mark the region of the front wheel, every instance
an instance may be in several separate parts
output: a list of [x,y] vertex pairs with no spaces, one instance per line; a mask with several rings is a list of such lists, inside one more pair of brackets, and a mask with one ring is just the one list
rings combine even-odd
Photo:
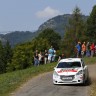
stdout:
[[85,75],[84,73],[83,80],[83,84],[85,87],[86,83]]
[[84,84],[84,86],[88,85],[89,81],[89,77],[88,75],[86,79],[84,74],[83,86]]

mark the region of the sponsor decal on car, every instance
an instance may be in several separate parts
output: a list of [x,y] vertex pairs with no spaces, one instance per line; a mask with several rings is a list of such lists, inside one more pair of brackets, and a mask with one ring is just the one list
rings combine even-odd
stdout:
[[56,71],[59,73],[68,72],[77,72],[77,70],[73,69],[62,69],[60,71]]

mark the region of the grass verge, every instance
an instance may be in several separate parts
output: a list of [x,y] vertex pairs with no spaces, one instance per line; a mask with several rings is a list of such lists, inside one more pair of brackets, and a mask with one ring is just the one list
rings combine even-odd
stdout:
[[17,71],[4,74],[1,74],[0,77],[0,96],[10,96],[10,94],[8,93],[10,93],[20,86],[22,84],[28,80],[29,79],[33,77],[38,75],[39,74],[50,71],[54,70],[53,69],[55,65],[56,67],[56,63],[50,63],[52,64],[41,65],[37,67],[33,67],[23,70],[21,70]]
[[90,96],[96,96],[96,79],[94,79],[93,81],[92,79],[91,91],[90,92]]
[[96,64],[96,57],[85,57],[83,58],[85,62],[85,64],[89,65],[87,64]]

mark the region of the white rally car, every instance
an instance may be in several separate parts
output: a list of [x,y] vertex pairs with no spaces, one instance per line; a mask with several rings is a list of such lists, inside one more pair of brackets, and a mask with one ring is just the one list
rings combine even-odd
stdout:
[[68,58],[64,59],[61,59],[58,63],[56,67],[54,68],[53,77],[53,83],[56,84],[79,84],[80,83],[85,84],[88,79],[88,68],[84,63],[84,61],[80,58]]

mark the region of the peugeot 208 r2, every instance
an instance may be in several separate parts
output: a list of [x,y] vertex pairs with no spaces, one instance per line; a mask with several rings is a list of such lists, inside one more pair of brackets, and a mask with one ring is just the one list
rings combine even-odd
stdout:
[[54,68],[53,77],[53,83],[56,84],[75,84],[84,83],[84,85],[88,78],[88,69],[86,65],[85,65],[83,60],[81,59],[83,58],[67,58],[65,59],[61,59],[58,63],[56,67]]

